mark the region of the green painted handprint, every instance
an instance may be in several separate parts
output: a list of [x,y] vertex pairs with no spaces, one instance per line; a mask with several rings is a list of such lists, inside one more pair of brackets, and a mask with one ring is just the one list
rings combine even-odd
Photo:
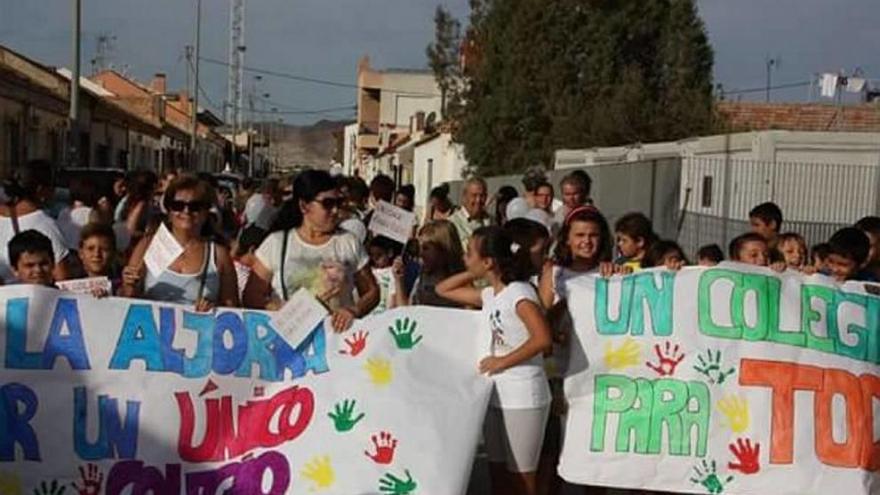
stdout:
[[713,355],[712,349],[706,350],[705,359],[703,355],[697,355],[700,365],[694,365],[693,369],[702,374],[707,378],[710,384],[723,384],[727,377],[735,373],[735,367],[732,367],[726,371],[722,370],[721,359],[721,351],[717,349]]
[[709,464],[704,458],[699,465],[693,467],[696,477],[690,479],[691,483],[699,484],[706,488],[709,494],[716,495],[723,493],[725,486],[733,480],[733,476],[729,476],[723,481],[718,477],[717,470],[716,461],[712,460]]
[[379,480],[379,490],[383,493],[393,495],[408,495],[414,492],[417,488],[417,484],[413,479],[408,469],[404,471],[407,479],[405,481],[397,477],[391,473],[386,473],[384,477]]
[[353,418],[356,401],[354,400],[344,400],[343,402],[337,403],[334,407],[334,412],[328,413],[328,417],[333,420],[335,428],[337,432],[346,432],[352,430],[356,423],[358,423],[366,415],[362,413]]
[[414,348],[421,340],[423,336],[422,335],[416,336],[414,334],[417,324],[415,320],[411,320],[407,318],[395,320],[395,328],[389,327],[389,331],[393,337],[398,348],[402,350],[408,350]]
[[66,489],[65,485],[59,485],[57,480],[52,480],[51,484],[47,485],[46,481],[41,481],[39,489],[35,488],[33,493],[36,495],[63,495]]

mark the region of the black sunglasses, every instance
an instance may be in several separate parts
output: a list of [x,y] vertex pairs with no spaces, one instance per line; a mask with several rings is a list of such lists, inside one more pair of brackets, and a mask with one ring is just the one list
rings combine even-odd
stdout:
[[345,205],[345,199],[341,197],[324,197],[326,198],[312,200],[318,203],[327,211],[331,211],[335,208],[340,209]]
[[170,211],[181,212],[188,209],[189,212],[197,213],[210,209],[210,204],[204,201],[194,201],[172,200],[168,202],[168,207]]

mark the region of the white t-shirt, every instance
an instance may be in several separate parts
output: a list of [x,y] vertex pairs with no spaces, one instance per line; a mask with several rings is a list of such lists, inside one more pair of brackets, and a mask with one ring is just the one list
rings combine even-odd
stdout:
[[[489,345],[490,355],[500,357],[511,353],[525,343],[530,337],[529,331],[516,312],[517,304],[524,299],[540,305],[535,288],[526,282],[513,282],[496,294],[491,286],[481,291],[483,316],[487,321],[491,334]],[[521,409],[542,407],[550,403],[551,396],[543,364],[543,357],[539,354],[527,361],[507,369],[493,377],[495,384],[491,405],[505,409]]]
[[387,267],[385,268],[372,268],[372,272],[377,282],[380,292],[380,297],[379,302],[369,315],[373,315],[381,313],[389,308],[396,293],[396,286],[393,274],[393,267]]
[[80,233],[83,227],[88,224],[92,213],[92,208],[87,206],[82,206],[74,208],[65,208],[60,212],[56,223],[58,227],[63,234],[69,248],[78,250],[80,241]]
[[[331,310],[352,306],[354,302],[354,274],[368,264],[369,259],[363,246],[350,232],[338,231],[324,244],[318,246],[304,243],[294,228],[288,231],[286,256],[283,275],[288,298],[300,287],[304,287],[317,297],[333,289],[339,288],[338,294],[327,301]],[[276,232],[269,235],[256,252],[257,259],[267,268],[273,272],[272,286],[275,297],[283,298],[281,266],[281,256],[284,240],[284,232]]]
[[[38,210],[18,217],[19,231],[36,230],[47,236],[51,241],[55,257],[56,264],[64,259],[69,253],[65,239],[54,220],[42,210]],[[0,276],[5,284],[15,283],[16,279],[11,268],[8,250],[8,244],[15,235],[12,219],[8,217],[0,217],[0,266]]]
[[340,221],[339,227],[344,230],[353,234],[361,243],[365,242],[367,235],[367,229],[362,220],[358,218],[353,217]]
[[244,215],[246,220],[246,225],[254,225],[266,231],[270,229],[280,209],[268,203],[262,193],[255,193],[246,202]]

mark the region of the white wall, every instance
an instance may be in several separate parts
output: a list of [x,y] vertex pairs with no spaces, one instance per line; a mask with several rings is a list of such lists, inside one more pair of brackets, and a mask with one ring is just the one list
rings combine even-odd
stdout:
[[355,168],[355,164],[357,156],[357,141],[358,129],[359,127],[357,123],[353,123],[344,127],[343,168],[344,174],[349,176],[353,175]]
[[452,142],[451,135],[445,132],[433,139],[415,147],[413,169],[413,181],[416,191],[416,212],[421,217],[425,210],[431,189],[447,181],[460,180],[467,165],[463,145]]

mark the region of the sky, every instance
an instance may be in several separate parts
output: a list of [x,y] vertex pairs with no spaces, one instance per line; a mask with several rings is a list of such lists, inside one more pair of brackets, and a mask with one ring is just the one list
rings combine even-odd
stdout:
[[[715,80],[728,91],[763,87],[766,83],[766,61],[768,57],[782,60],[772,75],[774,85],[808,81],[814,73],[861,68],[869,78],[880,79],[880,62],[875,51],[880,44],[880,13],[875,0],[697,0],[715,53]],[[433,37],[433,13],[438,0],[246,0],[246,66],[354,85],[358,58],[368,54],[374,67],[425,68],[425,47]],[[88,74],[100,34],[113,37],[112,63],[145,83],[157,72],[167,73],[171,90],[184,87],[186,80],[185,46],[194,43],[196,0],[83,0],[83,73]],[[0,0],[0,43],[48,65],[70,67],[72,0]],[[257,83],[257,95],[270,94],[269,103],[257,103],[257,109],[277,107],[279,117],[289,123],[303,124],[322,119],[342,119],[354,116],[355,89],[264,76],[259,82],[245,72],[246,89]],[[202,0],[202,58],[227,60],[229,0]],[[226,67],[203,61],[200,67],[203,105],[221,112],[226,93]],[[775,90],[771,95],[775,101],[808,99],[809,87]],[[440,0],[457,17],[467,18],[467,0]],[[733,94],[730,98],[764,99],[764,91]]]

